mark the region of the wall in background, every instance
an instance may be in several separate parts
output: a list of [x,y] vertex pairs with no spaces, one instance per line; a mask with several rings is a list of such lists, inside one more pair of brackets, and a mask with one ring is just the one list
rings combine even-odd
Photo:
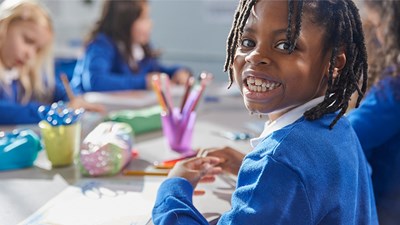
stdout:
[[55,51],[56,57],[67,58],[73,58],[79,55],[83,37],[86,35],[99,16],[101,11],[102,1],[98,0],[88,2],[83,0],[40,0],[49,10],[52,16],[55,32]]
[[230,29],[234,12],[238,1],[234,0],[211,0],[207,1],[203,0],[156,0],[152,2],[152,17],[154,18],[153,41],[163,52],[163,56],[166,62],[182,62],[194,69],[194,73],[199,73],[204,70],[210,71],[215,75],[216,79],[223,80],[227,80],[227,76],[223,71],[223,66],[225,59],[225,54],[226,38]]
[[[192,68],[194,73],[197,74],[204,70],[214,73],[217,80],[227,80],[227,76],[223,71],[223,66],[225,59],[225,48],[226,38],[230,29],[235,8],[238,0],[150,0],[153,23],[152,44],[162,52],[161,59],[165,64],[173,64],[178,63]],[[53,17],[56,36],[55,52],[57,57],[66,58],[77,57],[81,49],[82,40],[100,15],[102,0],[41,0],[49,9]]]

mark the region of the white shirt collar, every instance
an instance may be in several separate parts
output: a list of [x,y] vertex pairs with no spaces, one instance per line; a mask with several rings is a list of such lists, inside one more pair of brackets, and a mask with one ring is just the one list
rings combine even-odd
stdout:
[[3,80],[4,84],[9,86],[10,85],[11,85],[13,81],[18,79],[19,77],[19,73],[18,69],[14,68],[13,69],[7,70],[4,71],[4,75]]
[[312,108],[322,102],[324,98],[324,96],[323,96],[316,98],[287,112],[280,117],[274,121],[270,122],[271,121],[267,121],[264,126],[264,129],[260,136],[256,138],[250,139],[250,143],[253,148],[257,145],[266,137],[275,131],[280,129],[290,124],[291,124],[303,116],[304,112],[308,111],[307,110]]
[[132,47],[132,53],[134,58],[136,62],[141,61],[144,57],[145,55],[144,50],[142,46],[138,44],[133,44]]

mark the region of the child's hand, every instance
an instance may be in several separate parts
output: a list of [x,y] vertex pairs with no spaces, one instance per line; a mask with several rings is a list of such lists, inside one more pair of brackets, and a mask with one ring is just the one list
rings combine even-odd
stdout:
[[184,69],[180,69],[173,74],[172,78],[172,82],[175,84],[180,85],[184,85],[187,81],[191,74],[188,70]]
[[211,182],[215,180],[214,175],[221,173],[222,171],[221,167],[215,167],[220,162],[219,158],[213,157],[196,157],[181,161],[176,164],[173,169],[169,172],[168,177],[181,177],[187,179],[192,185],[194,189],[199,181],[206,182]]
[[75,97],[68,103],[68,107],[75,108],[73,109],[83,108],[88,111],[103,113],[106,111],[104,106],[99,104],[90,103],[84,100],[83,97],[79,96],[76,97]]
[[223,147],[221,148],[214,148],[204,149],[200,150],[197,156],[205,157],[206,156],[210,156],[217,157],[220,159],[220,163],[218,164],[224,171],[237,175],[239,171],[242,161],[245,155],[242,153],[230,147]]

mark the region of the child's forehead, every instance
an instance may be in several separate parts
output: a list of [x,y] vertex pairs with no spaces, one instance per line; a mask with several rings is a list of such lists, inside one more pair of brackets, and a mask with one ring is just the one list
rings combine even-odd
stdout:
[[[246,26],[253,25],[257,25],[262,22],[261,26],[288,27],[288,18],[290,17],[293,28],[298,21],[296,5],[294,5],[292,10],[289,10],[289,2],[285,0],[258,0],[250,11],[250,14],[246,22]],[[305,4],[302,11],[301,16],[302,26],[307,25],[310,21],[314,25],[318,26],[319,22],[315,22],[313,18],[315,16],[310,14],[311,10],[305,10]]]
[[277,1],[275,0],[263,0],[261,1],[257,1],[256,3],[251,10],[251,15],[256,18],[268,17],[272,15],[275,16],[284,17],[282,18],[287,18],[288,12],[288,2],[284,0]]
[[46,25],[41,24],[34,21],[28,21],[20,21],[20,23],[18,23],[14,24],[21,27],[18,29],[22,29],[24,34],[28,35],[38,48],[42,48],[48,45],[48,43],[52,41],[53,37],[53,33],[51,29]]
[[281,0],[264,0],[262,1],[257,1],[257,2],[251,10],[248,23],[249,22],[257,22],[255,23],[261,22],[265,24],[277,24],[286,25],[287,27],[288,19],[288,5],[287,1]]
[[51,27],[51,20],[48,14],[42,9],[36,5],[28,4],[26,4],[21,6],[21,10],[17,13],[19,13],[19,16],[18,17],[24,21],[31,21],[35,23],[43,26],[47,26]]

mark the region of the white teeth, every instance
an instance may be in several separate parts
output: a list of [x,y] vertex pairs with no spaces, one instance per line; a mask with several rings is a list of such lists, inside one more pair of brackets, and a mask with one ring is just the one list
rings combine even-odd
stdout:
[[249,83],[252,84],[256,83],[255,82],[254,78],[250,77],[247,79],[248,84]]
[[282,84],[265,80],[253,77],[248,77],[246,80],[247,85],[249,90],[256,92],[266,92],[274,89],[280,86]]

